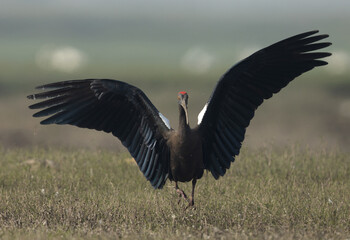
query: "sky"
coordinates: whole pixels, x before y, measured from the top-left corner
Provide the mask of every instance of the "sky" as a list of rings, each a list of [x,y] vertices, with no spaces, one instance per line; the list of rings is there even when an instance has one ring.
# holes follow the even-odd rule
[[[334,1],[324,0],[296,0],[292,1],[280,0],[252,0],[248,1],[240,0],[233,1],[227,0],[211,1],[213,0],[197,0],[191,1],[179,0],[175,1],[153,0],[146,1],[142,0],[125,1],[111,0],[77,0],[73,1],[67,0],[1,0],[1,7],[0,12],[1,18],[30,18],[53,17],[67,15],[83,16],[88,15],[92,17],[105,18],[151,18],[162,19],[197,18],[230,19],[241,18],[246,20],[250,20],[258,19],[262,17],[269,19],[284,18],[294,19],[299,16],[315,18],[324,17],[336,17],[350,12],[350,1],[346,0],[338,0]]]

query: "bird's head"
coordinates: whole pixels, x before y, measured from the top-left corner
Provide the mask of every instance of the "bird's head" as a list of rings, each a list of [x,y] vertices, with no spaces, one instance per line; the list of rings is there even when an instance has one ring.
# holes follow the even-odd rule
[[[188,100],[188,96],[187,92],[183,91],[180,91],[178,94],[178,103],[183,109],[185,113],[186,118],[186,122],[187,124],[189,123],[188,118],[187,106]]]

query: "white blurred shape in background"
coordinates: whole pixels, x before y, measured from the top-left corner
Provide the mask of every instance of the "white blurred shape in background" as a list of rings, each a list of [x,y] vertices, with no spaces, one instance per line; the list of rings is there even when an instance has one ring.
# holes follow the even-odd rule
[[[215,57],[207,51],[199,46],[195,46],[187,50],[185,54],[181,57],[180,64],[183,69],[191,73],[200,75],[201,74],[207,73],[213,65],[215,61]]]
[[[342,75],[348,72],[350,68],[350,56],[348,52],[342,50],[338,50],[333,52],[332,51],[332,56],[325,60],[327,60],[329,64],[325,69],[330,73],[334,75]]]
[[[69,46],[63,46],[59,47],[50,45],[46,45],[39,50],[36,55],[36,64],[41,68],[47,70],[54,70],[69,73],[73,72],[79,69],[87,62],[87,58],[85,54],[81,51],[76,48]]]

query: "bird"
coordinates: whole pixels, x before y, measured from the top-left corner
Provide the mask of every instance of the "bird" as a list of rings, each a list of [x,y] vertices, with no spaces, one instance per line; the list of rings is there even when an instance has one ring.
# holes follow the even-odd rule
[[[277,42],[254,53],[231,67],[227,72],[222,75],[203,109],[198,116],[198,124],[194,128],[190,128],[188,113],[188,102],[189,96],[186,91],[180,91],[177,95],[177,99],[179,111],[179,122],[178,129],[174,130],[164,115],[159,112],[142,90],[137,87],[122,81],[109,79],[92,79],[70,80],[46,84],[35,88],[42,92],[26,96],[30,99],[42,101],[30,105],[29,109],[40,109],[32,117],[46,117],[40,124],[68,124],[83,128],[93,129],[110,133],[117,137],[127,149],[135,160],[141,172],[155,189],[161,189],[169,178],[173,183],[180,202],[182,198],[188,203],[188,207],[194,206],[194,194],[197,181],[202,177],[205,170],[211,173],[216,180],[223,176],[239,154],[246,130],[257,109],[261,104],[285,87],[294,79],[300,75],[316,67],[323,66],[328,64],[323,58],[329,57],[332,53],[315,51],[331,46],[330,42],[320,41],[330,36],[326,34],[320,34],[317,30],[302,33]],[[183,190],[179,188],[178,182],[192,182],[192,194],[188,197]]]

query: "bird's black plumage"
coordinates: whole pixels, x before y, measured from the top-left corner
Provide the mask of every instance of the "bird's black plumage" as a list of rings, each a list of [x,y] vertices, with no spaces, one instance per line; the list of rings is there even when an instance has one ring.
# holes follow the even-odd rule
[[[238,155],[245,133],[246,128],[249,124],[254,115],[255,111],[262,102],[278,92],[296,77],[318,66],[327,65],[327,61],[319,60],[332,54],[325,52],[309,52],[324,48],[332,44],[328,42],[314,43],[328,37],[328,35],[314,35],[319,31],[310,31],[286,39],[276,43],[257,52],[235,65],[224,74],[221,78],[209,99],[207,109],[199,126],[199,132],[203,135],[204,162],[205,168],[209,170],[216,179],[220,176],[223,176],[234,160],[234,156]]]
[[[315,35],[319,31],[310,31],[280,41],[253,54],[232,67],[221,77],[204,109],[199,116],[199,125],[191,130],[188,123],[187,106],[188,94],[181,91],[178,96],[180,115],[179,131],[172,130],[165,119],[140,89],[127,83],[115,80],[101,79],[74,80],[48,84],[37,88],[41,90],[50,90],[28,96],[31,99],[44,99],[44,101],[31,105],[30,109],[43,109],[32,116],[37,117],[47,117],[41,124],[69,124],[84,128],[94,129],[111,133],[120,139],[123,144],[134,158],[143,174],[155,188],[161,188],[168,178],[174,181],[176,189],[180,196],[187,198],[185,194],[177,185],[178,181],[192,181],[193,185],[190,205],[193,205],[194,191],[196,180],[201,178],[204,169],[210,170],[215,179],[224,174],[239,153],[246,129],[254,115],[255,111],[262,102],[278,92],[296,77],[318,66],[322,66],[328,64],[322,59],[332,54],[325,52],[312,52],[332,45],[328,42],[317,42],[328,37],[328,35]]]
[[[169,150],[164,137],[170,130],[161,119],[158,111],[142,91],[135,87],[120,81],[104,79],[89,79],[85,80],[77,80],[67,81],[49,84],[37,87],[42,90],[51,89],[56,89],[54,90],[27,96],[32,99],[49,99],[30,106],[31,109],[39,109],[44,108],[44,110],[37,112],[32,116],[37,117],[51,116],[40,123],[42,124],[69,124],[84,128],[94,129],[110,133],[119,138],[135,159],[140,169],[155,188],[161,188],[164,184],[168,176],[169,160]]]

